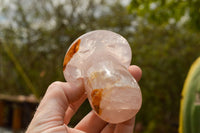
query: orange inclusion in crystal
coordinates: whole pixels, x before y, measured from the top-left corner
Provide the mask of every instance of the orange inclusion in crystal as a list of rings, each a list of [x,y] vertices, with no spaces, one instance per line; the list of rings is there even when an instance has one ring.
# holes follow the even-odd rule
[[[80,41],[80,39],[76,41],[71,47],[65,56],[63,64],[63,72],[65,70],[66,66],[73,56],[79,49],[81,39]]]
[[[102,111],[100,108],[100,104],[102,96],[103,89],[94,89],[91,94],[92,100],[92,105],[93,105],[96,112],[100,115]]]

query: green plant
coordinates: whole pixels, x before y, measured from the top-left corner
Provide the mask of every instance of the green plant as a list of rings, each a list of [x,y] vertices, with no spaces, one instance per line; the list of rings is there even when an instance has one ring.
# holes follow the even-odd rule
[[[10,59],[13,63],[15,66],[15,67],[19,74],[21,76],[25,83],[28,89],[38,98],[39,98],[39,96],[38,92],[27,75],[23,69],[21,65],[17,59],[12,52],[7,44],[3,43],[0,42],[2,45],[5,52],[6,52]]]
[[[190,69],[187,77],[185,81],[182,93],[181,104],[180,112],[179,125],[179,133],[199,133],[200,131],[200,125],[199,127],[200,119],[200,56],[192,65]]]

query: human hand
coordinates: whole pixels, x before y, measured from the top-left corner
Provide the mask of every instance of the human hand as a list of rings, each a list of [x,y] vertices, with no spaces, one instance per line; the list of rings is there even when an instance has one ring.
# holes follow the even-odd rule
[[[80,84],[76,84],[76,85],[69,82],[57,82],[59,81],[52,83],[48,88],[46,93],[41,101],[33,118],[26,132],[29,133],[42,133],[40,132],[49,133],[66,133],[64,132],[71,133],[100,133],[98,132],[105,133],[132,133],[133,131],[134,126],[135,122],[135,117],[125,122],[117,124],[113,124],[105,122],[96,115],[93,110],[89,113],[73,128],[68,127],[67,125],[72,117],[78,109],[80,106],[85,100],[87,96],[86,96],[84,88],[82,83]],[[129,71],[136,80],[139,81],[142,75],[142,72],[140,68],[134,65],[129,67]]]

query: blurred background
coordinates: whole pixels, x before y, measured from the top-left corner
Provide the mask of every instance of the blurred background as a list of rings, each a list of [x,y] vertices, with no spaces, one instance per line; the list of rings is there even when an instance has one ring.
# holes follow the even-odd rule
[[[179,124],[179,112],[181,95],[181,91],[188,71],[192,63],[200,54],[200,1],[180,0],[173,1],[171,0],[122,0],[83,0],[39,0],[0,0],[0,100],[5,101],[10,104],[14,104],[11,108],[16,107],[20,101],[18,96],[22,96],[26,100],[20,102],[19,110],[30,110],[30,108],[34,111],[38,103],[38,99],[42,98],[49,84],[56,80],[65,81],[62,72],[62,65],[65,54],[70,44],[78,37],[83,34],[92,30],[102,29],[109,30],[119,33],[127,39],[132,49],[133,54],[132,63],[140,66],[143,71],[143,76],[139,83],[141,87],[143,98],[143,104],[141,109],[137,116],[135,131],[137,133],[177,133]],[[11,128],[12,122],[13,118],[10,118],[11,113],[6,105],[0,103],[0,108],[5,108],[0,115],[0,124],[5,127]],[[81,107],[70,123],[72,127],[86,114],[91,110],[87,100]],[[32,117],[32,112],[23,123],[20,128],[25,129]],[[27,113],[21,113],[22,118]],[[28,106],[23,106],[25,101]],[[23,118],[17,121],[24,121]]]

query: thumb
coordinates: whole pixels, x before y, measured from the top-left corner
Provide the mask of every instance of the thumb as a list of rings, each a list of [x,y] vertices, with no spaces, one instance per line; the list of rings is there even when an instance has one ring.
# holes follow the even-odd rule
[[[84,93],[84,88],[82,82],[79,84],[75,84],[68,82],[62,82],[56,81],[49,86],[46,92],[46,93],[41,101],[37,110],[29,126],[29,128],[42,128],[43,130],[47,129],[51,127],[59,126],[63,124],[63,121],[65,113],[70,103],[71,103],[79,99]]]

